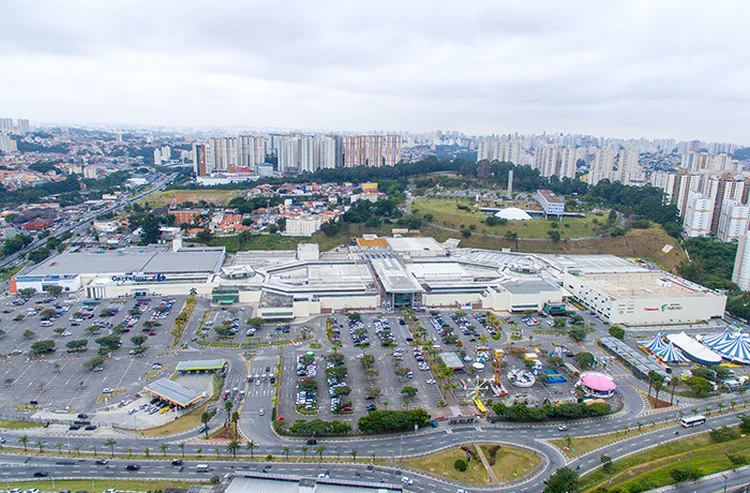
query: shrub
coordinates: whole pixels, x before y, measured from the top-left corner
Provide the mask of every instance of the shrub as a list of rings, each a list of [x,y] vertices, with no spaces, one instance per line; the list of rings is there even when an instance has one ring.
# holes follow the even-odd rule
[[[677,483],[681,483],[687,481],[694,480],[699,478],[702,476],[696,471],[691,469],[685,468],[675,468],[671,469],[669,473],[672,479]]]
[[[734,428],[730,428],[726,426],[722,426],[722,427],[715,429],[710,432],[710,435],[713,441],[720,443],[729,441],[734,440],[740,437],[740,432]]]
[[[461,459],[457,459],[454,463],[454,468],[459,471],[461,472],[465,472],[467,468],[467,464],[465,460]]]

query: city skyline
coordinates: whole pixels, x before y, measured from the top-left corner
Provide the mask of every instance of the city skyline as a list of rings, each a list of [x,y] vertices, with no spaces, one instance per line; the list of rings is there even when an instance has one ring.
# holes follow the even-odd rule
[[[471,135],[517,132],[531,134],[563,132],[635,138],[745,142],[750,100],[744,61],[748,35],[740,24],[745,4],[729,2],[699,10],[684,4],[626,2],[610,5],[571,3],[510,5],[435,6],[425,3],[373,7],[329,4],[301,5],[281,11],[271,3],[225,4],[207,13],[195,2],[178,9],[171,3],[115,5],[81,2],[72,7],[53,2],[15,3],[5,9],[6,27],[0,35],[7,49],[0,57],[5,67],[11,67],[0,86],[0,103],[6,115],[41,122],[189,127],[244,126],[250,128],[317,129],[346,129],[356,134],[381,129],[386,132],[423,132],[438,128],[454,128]]]

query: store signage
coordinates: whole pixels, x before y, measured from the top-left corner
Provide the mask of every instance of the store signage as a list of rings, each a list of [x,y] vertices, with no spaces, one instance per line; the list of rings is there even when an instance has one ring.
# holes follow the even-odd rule
[[[664,304],[660,307],[662,312],[667,311],[673,311],[682,310],[683,308],[681,304],[677,303],[672,303],[668,304]]]
[[[113,282],[124,282],[128,281],[135,282],[161,282],[166,280],[166,276],[160,273],[152,275],[114,275],[110,277]]]

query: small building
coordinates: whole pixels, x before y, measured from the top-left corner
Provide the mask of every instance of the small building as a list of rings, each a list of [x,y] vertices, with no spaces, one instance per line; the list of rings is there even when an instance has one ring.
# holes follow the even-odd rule
[[[265,471],[261,473],[250,472],[236,473],[231,479],[224,493],[399,493],[403,491],[402,485],[392,484],[381,482],[370,482],[328,478],[327,474],[322,474],[317,478],[310,478],[291,475],[270,473]]]
[[[226,367],[227,363],[226,360],[218,359],[213,360],[206,360],[184,361],[178,362],[175,370],[179,373],[213,373],[219,371],[223,371]]]
[[[564,200],[552,191],[544,189],[537,190],[536,199],[544,211],[545,217],[552,216],[561,216],[565,210],[565,204]]]
[[[24,223],[20,226],[28,232],[32,232],[41,231],[51,228],[55,223],[55,221],[50,219],[45,220],[43,219],[35,219]]]
[[[580,374],[578,385],[583,389],[587,396],[599,398],[609,398],[613,396],[616,389],[616,385],[613,378],[606,374],[598,372],[584,372]]]
[[[162,378],[148,384],[144,388],[145,391],[159,398],[180,408],[185,408],[198,401],[202,398],[202,395],[195,391],[166,378]]]
[[[458,353],[454,352],[442,352],[438,354],[438,355],[447,367],[455,372],[462,372],[466,369],[464,363]]]

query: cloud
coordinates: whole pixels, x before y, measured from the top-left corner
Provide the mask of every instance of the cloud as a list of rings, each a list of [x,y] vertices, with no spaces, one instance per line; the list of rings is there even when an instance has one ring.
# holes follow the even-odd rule
[[[750,106],[750,35],[743,24],[750,7],[741,2],[697,3],[681,1],[440,2],[436,1],[319,2],[75,1],[13,1],[5,5],[0,61],[5,73],[0,80],[0,105],[8,115],[41,121],[130,123],[205,126],[221,125],[366,131],[380,129],[421,131],[445,127],[475,133],[566,131],[626,137],[669,137],[744,142]]]

